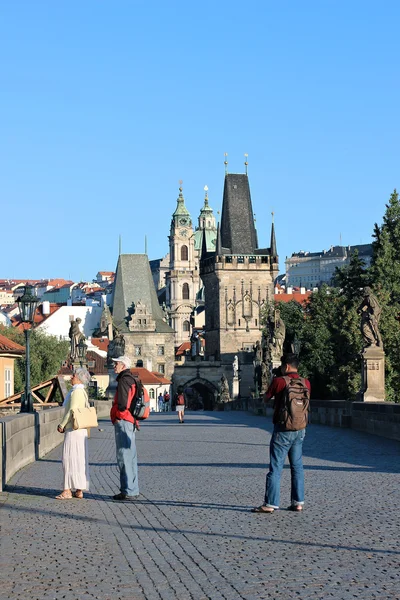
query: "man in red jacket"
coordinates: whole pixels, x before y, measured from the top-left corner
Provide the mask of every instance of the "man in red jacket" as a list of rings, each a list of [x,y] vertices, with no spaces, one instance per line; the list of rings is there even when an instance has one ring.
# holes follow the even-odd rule
[[[251,510],[256,513],[271,514],[279,508],[280,494],[280,479],[286,457],[288,455],[291,472],[291,504],[288,509],[298,512],[303,511],[304,499],[304,476],[302,460],[302,448],[305,435],[305,427],[297,431],[289,431],[280,421],[282,407],[285,399],[286,383],[284,376],[288,376],[292,379],[299,379],[300,377],[297,371],[299,362],[296,354],[285,354],[281,360],[281,371],[283,376],[278,376],[273,379],[265,395],[265,401],[275,398],[273,419],[274,429],[270,443],[270,465],[266,480],[264,504]],[[304,385],[311,391],[310,382],[304,378]]]
[[[113,496],[113,500],[119,501],[134,500],[139,494],[138,474],[134,419],[129,410],[130,402],[135,393],[135,380],[130,370],[131,364],[129,357],[125,356],[111,359],[114,361],[114,371],[117,375],[117,388],[110,414],[111,420],[114,426],[116,447],[116,454],[117,462],[120,472],[120,493]]]

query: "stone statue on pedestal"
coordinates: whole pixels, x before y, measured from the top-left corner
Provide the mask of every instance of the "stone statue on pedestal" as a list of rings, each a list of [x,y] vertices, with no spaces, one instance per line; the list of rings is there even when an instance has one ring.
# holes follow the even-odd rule
[[[220,402],[223,403],[229,402],[232,399],[230,398],[229,385],[226,376],[223,374],[220,381]]]
[[[77,317],[75,321],[74,319],[71,323],[69,331],[70,343],[70,358],[71,362],[78,361],[78,345],[86,339],[84,335],[80,329],[80,324],[83,320]]]
[[[361,332],[363,337],[364,347],[362,355],[362,381],[361,396],[364,401],[377,402],[385,400],[385,357],[381,335],[379,329],[379,322],[381,314],[381,308],[377,299],[370,287],[364,288],[364,297],[362,302],[359,307],[358,311],[361,316]]]
[[[120,333],[118,329],[114,325],[112,332],[112,337],[109,342],[107,353],[107,367],[112,370],[113,366],[112,358],[116,358],[125,354],[125,340],[123,334]]]
[[[239,356],[235,355],[233,363],[232,362],[233,374],[234,378],[237,378],[239,373],[239,364],[238,357]]]
[[[376,346],[383,347],[382,339],[379,330],[379,322],[382,310],[376,297],[369,286],[364,289],[364,297],[362,302],[357,311],[361,314],[361,330],[364,342],[364,347]]]

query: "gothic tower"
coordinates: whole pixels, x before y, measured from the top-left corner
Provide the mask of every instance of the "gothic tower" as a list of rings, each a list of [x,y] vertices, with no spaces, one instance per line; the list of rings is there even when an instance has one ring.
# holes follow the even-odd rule
[[[200,266],[200,274],[205,287],[206,323],[205,327],[206,359],[212,357],[223,362],[231,362],[234,355],[238,353],[241,364],[251,362],[253,345],[260,339],[262,330],[261,319],[263,308],[273,301],[274,281],[278,273],[278,260],[274,230],[271,233],[271,248],[258,249],[258,244],[247,174],[226,174],[225,177],[221,223],[217,233],[216,248],[214,252],[209,252],[203,245]]]
[[[176,209],[172,216],[169,239],[170,255],[169,271],[166,276],[167,292],[166,300],[170,315],[170,323],[175,332],[175,348],[184,342],[188,342],[190,338],[190,318],[192,310],[195,305],[195,300],[200,284],[199,271],[197,267],[198,260],[196,256],[192,222],[189,212],[186,208],[181,186],[180,186]]]

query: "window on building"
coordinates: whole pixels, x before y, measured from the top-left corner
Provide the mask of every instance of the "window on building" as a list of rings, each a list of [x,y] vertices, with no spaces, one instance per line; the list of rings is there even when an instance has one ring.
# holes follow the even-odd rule
[[[186,320],[186,321],[183,322],[183,331],[185,332],[189,332],[190,330],[190,322]]]
[[[189,299],[189,287],[188,283],[184,283],[182,287],[182,299]]]
[[[157,355],[159,356],[163,356],[165,352],[165,350],[164,346],[158,346],[157,349]]]
[[[134,346],[134,355],[137,356],[141,356],[142,354],[142,347],[140,346]]]
[[[165,372],[165,364],[161,363],[157,365],[157,369],[159,373],[164,374]]]
[[[188,247],[185,245],[184,244],[181,248],[181,260],[183,261],[187,261],[188,259]]]
[[[149,393],[149,395],[150,399],[154,399],[155,397],[155,392],[154,388],[150,388]]]
[[[136,367],[141,368],[143,368],[143,360],[139,359],[138,361],[137,359],[136,366]]]
[[[4,373],[5,387],[5,398],[7,398],[12,395],[12,370],[8,368],[6,368]]]

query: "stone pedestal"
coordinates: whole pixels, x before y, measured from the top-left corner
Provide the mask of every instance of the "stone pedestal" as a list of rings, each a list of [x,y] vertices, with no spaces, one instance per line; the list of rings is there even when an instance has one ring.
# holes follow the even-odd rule
[[[113,368],[112,369],[108,369],[109,377],[109,384],[106,391],[106,398],[109,399],[113,399],[116,391],[117,387],[116,375]]]
[[[385,365],[384,361],[385,357],[383,349],[377,346],[370,346],[365,349],[363,353],[362,372],[362,397],[364,402],[377,402],[385,400]]]
[[[232,399],[235,400],[239,395],[239,378],[238,376],[234,376],[233,378],[232,385]]]

